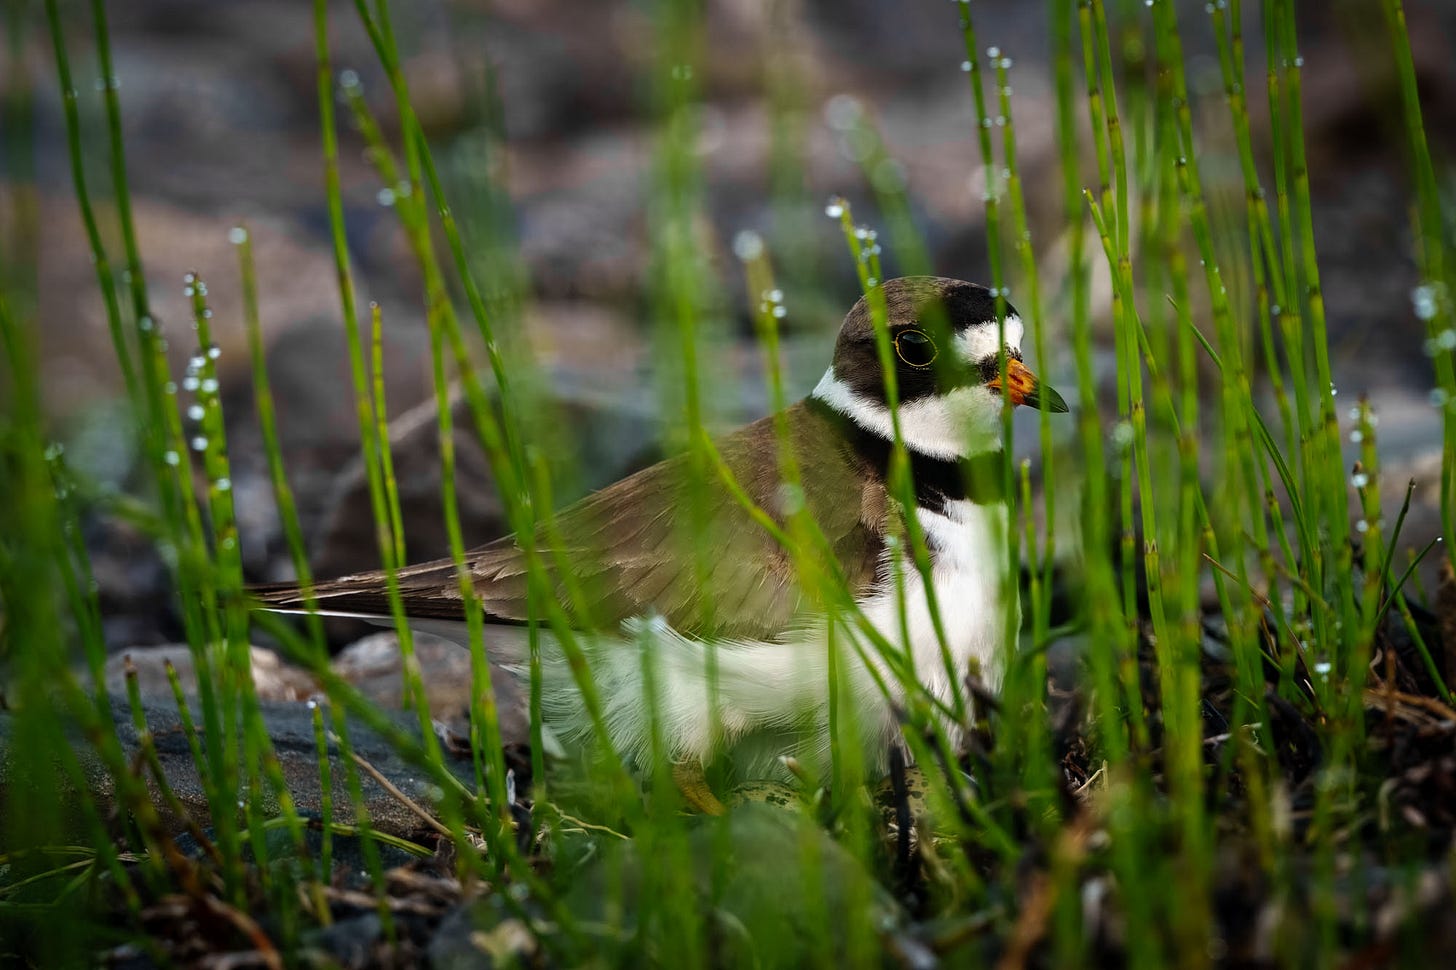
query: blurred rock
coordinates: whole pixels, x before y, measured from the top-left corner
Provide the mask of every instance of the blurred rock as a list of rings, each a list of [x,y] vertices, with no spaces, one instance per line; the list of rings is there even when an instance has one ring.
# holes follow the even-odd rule
[[[229,230],[246,221],[251,234],[257,271],[261,325],[268,343],[287,337],[293,329],[319,319],[333,320],[334,347],[308,361],[314,385],[326,387],[344,401],[348,374],[330,251],[322,241],[310,245],[289,217],[253,211],[248,203],[231,201],[224,212],[206,216],[144,195],[132,200],[152,314],[168,341],[172,374],[180,376],[188,358],[199,351],[191,323],[190,299],[184,294],[184,274],[197,272],[207,284],[222,387],[227,391],[249,383],[250,365],[243,325],[237,246],[229,241]],[[39,293],[40,348],[43,364],[42,388],[47,409],[59,417],[70,417],[86,406],[113,402],[124,390],[110,337],[101,296],[75,200],[66,194],[41,196],[41,216],[46,226],[38,258],[42,281]],[[391,377],[412,377],[408,367],[400,366]],[[427,346],[420,340],[414,353],[422,354]],[[409,357],[399,352],[395,357],[404,365]]]
[[[567,483],[555,497],[561,504],[649,463],[657,456],[652,447],[653,425],[643,413],[588,400],[556,401],[557,417],[550,429],[558,444],[541,449],[557,483]],[[441,502],[439,444],[436,410],[432,400],[401,416],[391,426],[391,444],[411,562],[446,556],[450,551]],[[363,460],[354,459],[335,478],[313,559],[317,576],[330,577],[379,567],[380,559]],[[475,430],[469,402],[459,397],[451,408],[455,431],[457,495],[462,528],[467,548],[510,532],[487,458]]]
[[[322,809],[319,753],[315,745],[312,704],[264,700],[260,706],[266,731],[299,814],[319,818]],[[165,777],[187,815],[205,828],[210,824],[210,807],[182,722],[172,701],[144,704],[145,719]],[[404,760],[391,742],[354,718],[348,721],[352,750],[408,796],[421,804],[431,804],[433,786],[415,765]],[[74,794],[64,776],[49,765],[39,775],[32,765],[12,760],[13,716],[0,712],[0,804],[24,804],[28,787],[44,783]],[[366,773],[360,773],[365,808],[376,830],[409,838],[427,829],[419,817]],[[105,818],[116,803],[115,782],[89,744],[78,737],[73,744],[86,780],[86,792]],[[343,761],[332,743],[327,756],[333,775],[333,820],[348,826],[356,821],[355,808],[341,793],[348,792]],[[135,763],[141,745],[125,696],[111,697],[116,732],[128,764]],[[446,768],[467,785],[474,785],[474,774],[470,759],[445,755]],[[185,825],[153,788],[153,800],[170,831],[180,833]],[[385,716],[396,730],[418,737],[418,720],[411,714],[402,712]],[[270,812],[279,811],[272,789],[264,798]],[[338,714],[326,712],[326,722]]]
[[[105,666],[105,683],[107,691],[118,696],[127,694],[127,669],[135,669],[140,696],[145,703],[165,706],[173,702],[174,697],[166,669],[169,664],[175,671],[183,693],[195,698],[197,693],[197,674],[192,650],[185,643],[161,646],[132,648],[111,657]],[[317,685],[306,671],[288,664],[271,650],[255,647],[250,649],[253,690],[260,701],[305,701],[317,692]]]
[[[85,523],[84,532],[102,620],[102,635],[108,649],[154,646],[183,638],[184,634],[171,597],[171,580],[153,537],[120,518],[95,516]]]
[[[420,631],[413,634],[415,656],[432,718],[445,729],[464,739],[469,737],[469,711],[472,683],[469,649],[453,641]],[[389,630],[374,633],[346,647],[331,662],[332,670],[360,692],[363,698],[383,711],[413,713],[413,705],[405,702],[402,656],[396,632]],[[111,656],[104,669],[106,691],[120,697],[127,693],[127,669],[135,670],[140,698],[148,708],[176,706],[166,668],[169,663],[176,672],[182,690],[196,707],[197,681],[193,653],[185,643],[131,648]],[[290,663],[271,650],[254,646],[251,650],[253,689],[260,702],[302,702],[322,699],[321,688],[308,669]],[[492,676],[504,745],[529,744],[528,706],[515,677],[492,664]]]
[[[472,687],[471,658],[468,648],[450,640],[417,631],[412,635],[415,654],[430,710],[435,721],[460,738],[469,738],[469,711]],[[414,710],[405,703],[402,656],[397,635],[393,630],[374,634],[356,642],[339,653],[332,662],[333,669],[374,704],[387,711]],[[515,677],[491,663],[491,680],[496,700],[503,746],[530,744],[529,706]],[[489,633],[485,642],[489,651]]]

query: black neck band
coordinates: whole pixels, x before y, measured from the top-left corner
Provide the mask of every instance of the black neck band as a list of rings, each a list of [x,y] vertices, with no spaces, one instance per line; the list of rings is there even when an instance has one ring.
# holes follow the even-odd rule
[[[917,504],[930,511],[942,512],[948,502],[964,500],[983,505],[999,503],[1006,501],[1004,453],[1000,450],[982,453],[965,458],[940,458],[920,453],[906,445]],[[893,446],[891,441],[864,428],[826,402],[811,396],[806,402],[811,410],[835,425],[848,447],[883,480],[887,480]]]

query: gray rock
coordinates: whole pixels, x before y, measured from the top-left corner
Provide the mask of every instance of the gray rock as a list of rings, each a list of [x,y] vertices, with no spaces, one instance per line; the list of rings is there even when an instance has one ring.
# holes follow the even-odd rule
[[[472,677],[470,652],[464,646],[443,638],[416,632],[413,636],[414,649],[431,714],[439,725],[461,738],[469,738],[469,713]],[[401,658],[398,636],[393,630],[375,633],[348,646],[333,659],[332,668],[383,710],[398,711],[405,710]],[[527,745],[530,740],[528,703],[516,678],[491,664],[491,679],[497,704],[502,741],[506,745]]]
[[[145,702],[166,706],[174,697],[167,673],[168,664],[174,669],[184,694],[195,699],[197,692],[197,677],[192,649],[183,643],[158,646],[129,648],[110,657],[105,666],[105,685],[108,692],[117,697],[126,696],[128,671],[135,671],[140,695]],[[254,692],[261,701],[305,701],[318,691],[317,683],[306,671],[286,663],[274,651],[256,647],[250,650]]]
[[[312,707],[308,703],[268,701],[259,706],[287,786],[302,817],[321,816],[319,756],[314,743]],[[158,702],[144,705],[144,712],[163,773],[188,817],[205,827],[211,824],[211,808],[175,705]],[[432,787],[420,769],[402,758],[393,744],[383,735],[352,718],[348,721],[353,750],[414,801],[428,806],[432,801]],[[17,771],[11,746],[14,735],[12,714],[0,714],[0,804],[24,804],[29,788],[43,784],[70,787],[58,774],[36,774],[33,764]],[[361,776],[364,808],[376,830],[406,837],[417,836],[424,827],[420,819],[367,774]],[[87,795],[98,803],[104,818],[116,807],[116,784],[90,745],[78,737],[73,745],[87,780]],[[357,817],[348,797],[347,779],[337,748],[331,744],[328,755],[333,781],[333,821],[352,825]],[[140,747],[125,696],[112,697],[116,733],[129,763],[134,763]],[[387,723],[407,736],[419,738],[418,721],[410,715],[402,712],[382,715]],[[446,767],[466,784],[474,786],[471,759],[446,756]],[[170,831],[181,832],[185,820],[169,809],[153,788],[153,799]],[[270,791],[263,798],[270,811],[278,811],[276,793]]]

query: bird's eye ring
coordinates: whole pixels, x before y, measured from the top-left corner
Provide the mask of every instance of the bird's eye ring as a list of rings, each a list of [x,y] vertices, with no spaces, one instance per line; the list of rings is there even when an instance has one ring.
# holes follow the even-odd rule
[[[923,331],[916,329],[907,329],[896,334],[893,341],[896,354],[900,360],[911,367],[922,368],[928,367],[938,358],[938,349],[934,341]]]

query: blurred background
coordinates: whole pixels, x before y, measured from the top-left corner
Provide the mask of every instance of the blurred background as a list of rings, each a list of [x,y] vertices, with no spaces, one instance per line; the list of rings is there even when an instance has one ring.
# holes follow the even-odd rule
[[[135,217],[155,315],[171,335],[176,373],[191,353],[182,276],[195,270],[207,281],[219,345],[240,524],[250,579],[290,578],[253,408],[232,227],[250,229],[285,458],[319,576],[372,567],[378,559],[363,481],[323,188],[311,9],[295,0],[131,0],[109,6]],[[563,501],[659,455],[650,199],[660,114],[649,78],[661,69],[649,4],[542,0],[395,4],[407,77],[489,305],[533,352],[550,395],[565,409],[569,446],[556,459],[581,471],[560,489]],[[713,0],[694,70],[705,264],[720,289],[706,298],[723,353],[713,364],[714,421],[728,427],[766,411],[763,371],[733,240],[750,229],[768,246],[787,305],[785,360],[791,397],[813,387],[858,284],[837,225],[823,214],[829,196],[847,196],[860,221],[883,228],[870,179],[903,185],[934,272],[989,283],[983,196],[998,184],[983,168],[954,4],[863,0]],[[1367,392],[1380,413],[1387,484],[1422,483],[1406,535],[1417,545],[1433,534],[1440,437],[1408,228],[1409,182],[1383,25],[1374,2],[1330,2],[1301,9],[1305,117],[1316,230],[1340,401]],[[30,280],[37,300],[46,404],[75,467],[104,487],[125,491],[139,462],[71,180],[58,86],[38,8],[11,2],[5,53],[6,142],[0,205],[7,279]],[[383,185],[340,103],[341,155],[349,244],[361,297],[382,306],[389,403],[413,560],[444,554],[422,282]],[[1015,125],[1053,352],[1036,366],[1055,387],[1073,389],[1058,298],[1067,273],[1047,13],[1041,3],[982,0],[975,8],[980,41],[1011,57]],[[88,534],[113,648],[181,640],[151,539],[117,516],[96,515]],[[1204,3],[1187,3],[1182,17],[1195,121],[1210,152],[1199,160],[1220,220],[1242,220],[1243,191]],[[1438,158],[1456,150],[1456,2],[1413,0],[1406,4],[1428,132]],[[397,147],[391,94],[350,4],[332,4],[333,67],[354,81]],[[483,542],[504,531],[483,455],[467,442],[461,468],[467,543]],[[99,146],[103,125],[88,11],[65,4],[83,124]],[[1249,91],[1256,139],[1266,135],[1261,38],[1249,34]],[[1115,38],[1128,77],[1147,74],[1141,33]],[[104,209],[111,188],[99,150],[86,169]],[[895,276],[900,256],[886,240],[887,273]],[[1092,274],[1105,313],[1106,271]],[[877,130],[884,152],[863,138]]]

